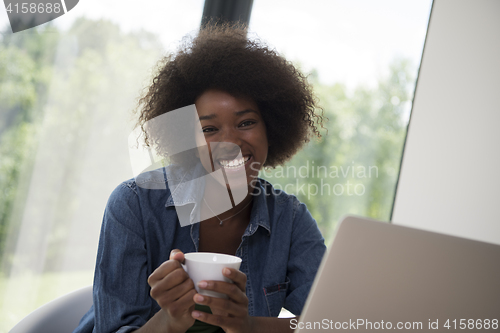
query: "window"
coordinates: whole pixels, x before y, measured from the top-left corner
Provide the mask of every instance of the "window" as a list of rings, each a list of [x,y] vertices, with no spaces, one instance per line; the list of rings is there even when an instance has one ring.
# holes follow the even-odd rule
[[[388,221],[390,217],[418,68],[420,62],[431,5],[431,1],[312,1],[304,2],[255,0],[249,28],[308,73],[327,119],[322,141],[311,139],[310,143],[284,167],[262,172],[262,176],[286,192],[296,194],[301,201],[306,203],[328,242],[334,227],[341,217],[347,214],[355,214]]]
[[[140,89],[147,84],[153,66],[166,49],[174,49],[184,35],[196,32],[200,25],[203,6],[202,0],[182,2],[151,1],[136,3],[114,0],[101,0],[98,8],[83,0],[67,14],[39,27],[13,34],[10,30],[5,12],[0,11],[0,210],[0,331],[6,331],[32,310],[61,295],[92,283],[101,219],[108,196],[119,183],[133,176],[129,159],[127,138],[133,127],[132,114]],[[254,0],[249,29],[308,72],[329,122],[324,125],[329,130],[318,143],[314,138],[304,150],[285,167],[263,171],[261,175],[306,203],[326,236],[342,215],[352,213],[388,220],[391,208],[416,76],[422,50],[431,1],[313,1],[303,2]]]
[[[82,1],[66,15],[39,27],[12,34],[5,12],[1,11],[0,28],[0,163],[0,254],[1,262],[0,287],[0,331],[7,331],[28,313],[48,301],[81,287],[92,284],[99,233],[104,208],[110,193],[121,182],[133,176],[129,157],[127,137],[132,129],[132,112],[141,88],[147,83],[153,66],[160,58],[165,49],[173,49],[184,35],[198,31],[203,8],[203,1],[175,2],[153,1],[137,3],[103,0],[96,4]]]

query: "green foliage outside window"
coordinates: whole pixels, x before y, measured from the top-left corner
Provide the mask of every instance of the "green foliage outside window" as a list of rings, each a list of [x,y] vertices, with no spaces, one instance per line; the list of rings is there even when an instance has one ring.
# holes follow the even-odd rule
[[[377,87],[371,88],[359,87],[350,93],[343,84],[324,85],[315,80],[314,72],[310,77],[325,114],[329,119],[325,126],[322,141],[312,139],[305,148],[285,166],[262,172],[261,176],[288,192],[296,194],[300,201],[306,203],[328,242],[336,223],[346,214],[355,214],[388,221],[390,217],[407,124],[406,120],[410,105],[414,80],[411,74],[411,67],[408,60],[398,59],[391,64],[388,75],[380,79]]]
[[[132,122],[131,112],[141,87],[145,87],[153,65],[160,57],[161,46],[157,36],[145,32],[123,33],[115,23],[78,19],[68,31],[62,32],[50,25],[14,35],[6,33],[0,35],[0,255],[3,261],[0,266],[0,299],[4,299],[6,277],[13,262],[27,259],[13,252],[25,208],[35,160],[44,152],[43,160],[66,161],[52,166],[50,177],[67,187],[63,195],[49,188],[44,189],[43,198],[47,206],[55,207],[51,219],[42,277],[47,277],[47,286],[54,285],[55,276],[70,276],[68,290],[80,287],[85,279],[79,278],[77,272],[59,272],[60,255],[69,233],[68,220],[86,208],[84,200],[79,196],[82,182],[76,175],[81,173],[111,175],[117,171],[89,161],[83,166],[81,162],[88,149],[89,142],[95,145],[105,140],[121,140],[126,146],[127,134],[122,132],[120,123]],[[376,88],[359,87],[350,92],[343,84],[326,85],[319,82],[314,71],[310,78],[328,120],[321,141],[314,139],[284,167],[264,171],[260,174],[276,186],[296,195],[306,204],[328,241],[335,223],[345,214],[350,213],[389,220],[406,129],[406,121],[414,83],[411,65],[407,60],[401,59],[393,62],[386,76],[381,78]],[[33,308],[18,310],[13,308],[11,314],[0,314],[0,331],[6,330]],[[109,193],[102,190],[97,182],[87,181],[85,185],[90,196],[98,196],[104,203]],[[130,168],[128,158],[111,151],[105,153],[105,158],[116,158],[124,168]],[[88,257],[89,248],[72,247],[76,257]],[[103,211],[88,212],[85,218],[100,221]],[[49,293],[48,300],[39,294],[35,306],[39,306],[55,296]],[[49,138],[53,143],[52,149],[44,150],[39,145]],[[82,261],[74,260],[75,267],[82,267]],[[39,242],[34,232],[33,243]]]
[[[0,254],[6,251],[7,231],[14,230],[20,219],[26,188],[37,146],[39,132],[42,125],[57,131],[61,139],[75,143],[67,158],[78,161],[84,148],[79,146],[89,135],[96,123],[96,117],[112,127],[97,129],[113,133],[111,110],[123,108],[122,115],[130,118],[130,106],[139,93],[137,86],[145,86],[151,64],[160,57],[158,37],[144,32],[124,34],[116,25],[109,22],[78,19],[67,32],[60,32],[51,26],[28,33],[16,35],[2,34],[0,53]],[[277,186],[297,195],[308,207],[326,237],[343,214],[353,213],[384,220],[389,220],[406,129],[405,113],[408,109],[414,80],[409,62],[402,59],[393,62],[387,76],[380,79],[378,86],[374,88],[360,87],[351,92],[342,84],[326,85],[319,82],[314,73],[309,76],[328,120],[321,141],[314,139],[291,161],[284,167],[265,171],[261,175]],[[69,195],[63,210],[56,217],[57,232],[52,238],[54,256],[65,237],[64,219],[78,203]],[[58,117],[42,118],[46,111],[49,86],[58,91],[57,99],[49,104]],[[61,39],[74,40],[71,48],[57,48]],[[78,172],[81,165],[75,162],[71,172]],[[71,184],[70,178],[64,186],[75,187],[74,196],[78,184]],[[54,154],[65,153],[55,149]]]

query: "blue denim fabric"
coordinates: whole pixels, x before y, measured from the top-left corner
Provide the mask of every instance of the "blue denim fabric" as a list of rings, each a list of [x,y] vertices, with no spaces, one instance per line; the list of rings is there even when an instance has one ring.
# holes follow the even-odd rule
[[[148,276],[169,257],[171,250],[178,248],[185,253],[197,251],[199,242],[199,222],[185,227],[180,226],[169,188],[165,185],[166,173],[156,170],[138,179],[127,181],[118,186],[110,196],[104,215],[97,257],[93,290],[93,305],[74,332],[130,332],[144,325],[160,308],[149,294]],[[304,204],[299,202],[295,196],[276,190],[265,180],[259,179],[254,196],[250,222],[242,237],[242,241],[236,253],[242,260],[241,269],[247,276],[246,293],[249,301],[248,308],[250,316],[277,316],[283,306],[296,315],[300,315],[325,250],[324,240],[314,220]]]

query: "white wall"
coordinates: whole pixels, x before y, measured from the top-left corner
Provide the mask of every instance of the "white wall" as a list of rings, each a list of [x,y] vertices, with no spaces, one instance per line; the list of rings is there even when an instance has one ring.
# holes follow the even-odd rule
[[[500,244],[500,0],[435,0],[433,6],[412,112],[392,219],[393,223],[479,240]]]

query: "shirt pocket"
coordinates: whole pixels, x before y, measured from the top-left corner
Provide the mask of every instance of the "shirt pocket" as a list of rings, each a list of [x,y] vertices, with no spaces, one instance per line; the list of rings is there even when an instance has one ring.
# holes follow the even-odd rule
[[[269,315],[271,317],[277,317],[279,314],[284,304],[287,293],[289,281],[287,277],[287,281],[267,287],[263,287],[265,298],[267,303]]]

